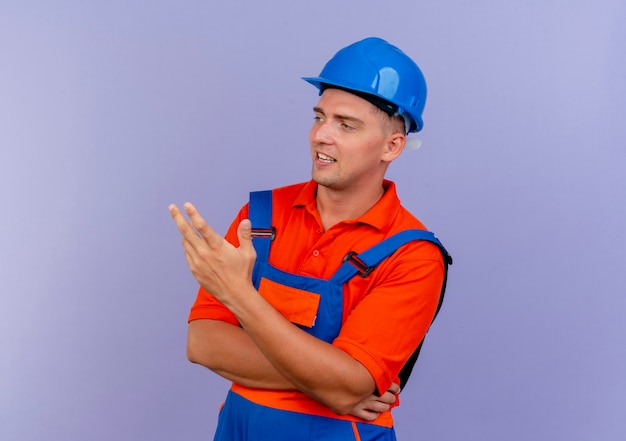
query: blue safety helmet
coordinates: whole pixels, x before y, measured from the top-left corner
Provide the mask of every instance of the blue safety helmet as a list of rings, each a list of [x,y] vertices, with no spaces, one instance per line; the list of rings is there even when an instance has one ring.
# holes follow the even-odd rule
[[[304,77],[303,79],[312,84],[320,90],[320,96],[327,87],[335,87],[355,93],[371,102],[386,111],[390,115],[394,113],[405,117],[409,116],[411,122],[407,132],[419,132],[423,126],[422,114],[425,105],[427,90],[425,79],[419,67],[404,52],[380,38],[370,37],[345,47],[335,54],[327,63],[318,77]],[[391,103],[390,110],[379,105],[381,98],[386,104]]]

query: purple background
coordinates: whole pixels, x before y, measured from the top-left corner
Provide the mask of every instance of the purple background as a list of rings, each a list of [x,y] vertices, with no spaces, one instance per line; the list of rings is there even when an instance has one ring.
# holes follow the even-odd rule
[[[250,191],[307,180],[310,169],[307,134],[317,93],[299,77],[317,74],[335,50],[367,35],[378,35],[396,44],[418,61],[430,85],[421,150],[407,152],[389,169],[404,204],[437,233],[455,257],[446,301],[395,416],[400,440],[617,440],[626,436],[625,269],[626,119],[626,6],[622,0],[450,1],[330,1],[302,2],[202,1],[24,1],[0,2],[0,202],[0,440],[156,440],[211,439],[218,409],[229,384],[185,359],[186,317],[197,287],[185,264],[178,235],[167,213],[167,204],[193,200],[217,230],[223,232]]]

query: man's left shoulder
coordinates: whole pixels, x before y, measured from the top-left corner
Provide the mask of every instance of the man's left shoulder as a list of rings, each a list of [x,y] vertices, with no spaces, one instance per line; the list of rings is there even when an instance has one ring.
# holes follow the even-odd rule
[[[400,205],[397,217],[394,221],[392,229],[396,232],[412,229],[422,230],[429,231],[425,224],[418,218],[412,213],[402,205]]]

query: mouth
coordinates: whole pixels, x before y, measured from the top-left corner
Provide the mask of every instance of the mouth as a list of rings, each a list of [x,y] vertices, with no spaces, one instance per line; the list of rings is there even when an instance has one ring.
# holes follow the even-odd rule
[[[327,163],[331,163],[336,162],[336,159],[318,152],[317,154],[317,158],[320,162]]]

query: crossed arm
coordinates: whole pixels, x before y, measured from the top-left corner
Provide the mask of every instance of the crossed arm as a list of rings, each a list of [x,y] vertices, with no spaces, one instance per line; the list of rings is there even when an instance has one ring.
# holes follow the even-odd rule
[[[241,328],[222,322],[210,320],[195,320],[189,326],[188,356],[191,361],[205,366],[225,378],[250,387],[278,389],[296,389],[321,402],[339,414],[351,414],[367,420],[373,420],[394,402],[399,388],[395,385],[379,398],[372,395],[375,388],[374,380],[365,367],[345,352],[312,336],[290,323],[257,292],[250,281],[256,255],[252,242],[250,221],[244,219],[238,227],[239,249],[233,246],[214,231],[190,203],[184,205],[189,221],[174,204],[168,208],[181,234],[186,259],[192,273],[203,288],[210,292],[238,318]]]

